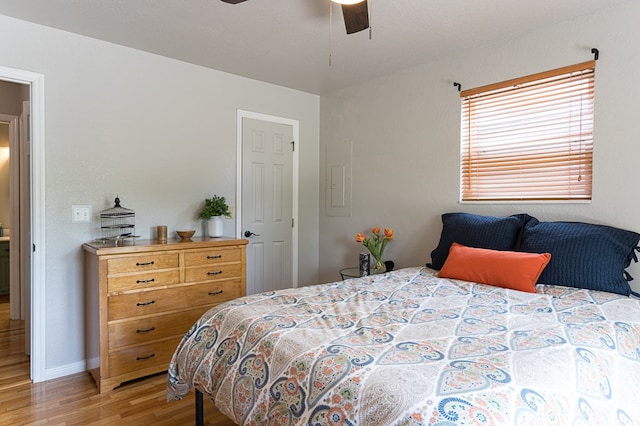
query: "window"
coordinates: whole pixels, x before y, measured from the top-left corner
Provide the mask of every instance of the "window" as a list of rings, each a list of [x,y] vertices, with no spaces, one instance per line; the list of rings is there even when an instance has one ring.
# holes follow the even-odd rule
[[[462,112],[461,135],[461,201],[565,200],[590,200],[592,191],[594,88],[595,60],[584,63],[511,80],[461,92]]]

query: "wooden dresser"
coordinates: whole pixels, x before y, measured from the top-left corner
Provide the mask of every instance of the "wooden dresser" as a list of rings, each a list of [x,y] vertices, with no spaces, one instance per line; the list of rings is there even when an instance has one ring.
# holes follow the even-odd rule
[[[94,378],[100,393],[113,389],[126,381],[167,370],[172,355],[182,337],[199,317],[211,307],[246,294],[246,240],[224,238],[195,238],[191,241],[183,242],[178,240],[160,244],[155,241],[138,241],[117,247],[95,243],[84,244],[85,262],[85,291],[86,353],[88,369]]]

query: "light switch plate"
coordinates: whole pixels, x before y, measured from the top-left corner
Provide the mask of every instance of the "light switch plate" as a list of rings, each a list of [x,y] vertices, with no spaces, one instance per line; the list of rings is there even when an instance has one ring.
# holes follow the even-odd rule
[[[72,205],[72,223],[86,223],[91,222],[91,205]]]

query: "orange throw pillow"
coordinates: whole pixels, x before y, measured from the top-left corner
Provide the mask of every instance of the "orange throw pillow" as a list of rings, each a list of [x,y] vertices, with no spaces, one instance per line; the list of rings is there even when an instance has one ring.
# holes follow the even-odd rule
[[[531,253],[508,251],[502,251],[469,247],[454,242],[450,248],[448,256],[438,275],[442,278],[451,278],[480,283],[534,293],[537,280],[551,258],[551,253]]]

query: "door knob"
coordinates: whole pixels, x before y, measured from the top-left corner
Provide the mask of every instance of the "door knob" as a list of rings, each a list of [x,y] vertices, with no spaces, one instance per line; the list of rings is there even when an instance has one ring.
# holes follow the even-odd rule
[[[260,235],[247,230],[247,231],[244,232],[244,236],[247,238],[250,238],[252,236],[260,236]]]

